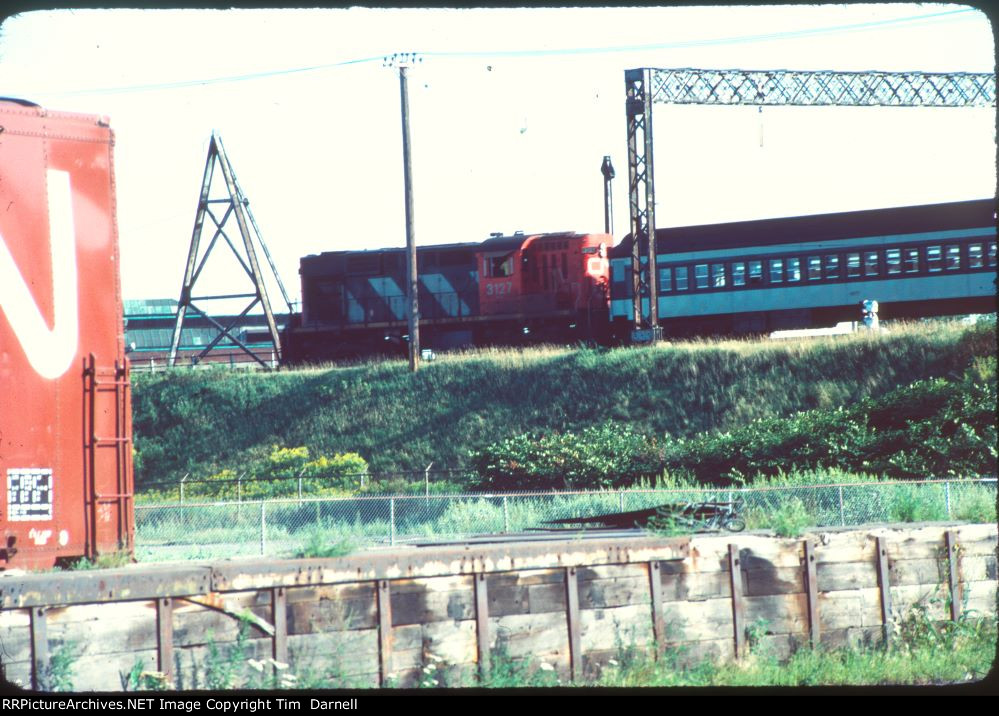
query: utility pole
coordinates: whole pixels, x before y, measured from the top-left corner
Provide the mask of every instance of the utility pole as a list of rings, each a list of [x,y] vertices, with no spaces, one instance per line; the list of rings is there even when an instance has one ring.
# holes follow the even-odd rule
[[[416,252],[412,176],[407,73],[409,66],[422,60],[414,53],[401,53],[385,58],[385,66],[397,66],[399,70],[402,125],[406,229],[407,251],[407,289],[409,345],[409,364],[411,373],[418,370],[420,355],[417,257]]]

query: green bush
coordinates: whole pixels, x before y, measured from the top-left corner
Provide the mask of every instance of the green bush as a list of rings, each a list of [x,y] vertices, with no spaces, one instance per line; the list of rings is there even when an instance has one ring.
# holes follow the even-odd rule
[[[747,479],[778,476],[786,471],[825,470],[858,472],[896,478],[963,477],[997,473],[996,389],[996,361],[994,356],[976,360],[961,378],[920,380],[877,397],[869,397],[850,407],[804,411],[788,417],[766,417],[730,431],[705,433],[689,438],[666,436],[660,441],[608,423],[576,433],[527,434],[496,442],[473,453],[473,463],[481,476],[480,487],[498,489],[608,488],[631,484],[639,480],[666,473],[704,484],[727,485]]]
[[[239,473],[230,468],[223,469],[203,479],[188,482],[184,491],[193,498],[204,497],[215,499],[259,499],[297,496],[300,481],[303,495],[334,497],[351,495],[360,487],[361,477],[367,473],[367,462],[357,453],[336,454],[330,457],[323,455],[311,460],[308,447],[285,448],[274,444],[266,459],[251,463],[246,471]]]
[[[540,434],[524,434],[494,443],[472,454],[472,463],[480,477],[478,488],[496,490],[535,490],[612,488],[653,476],[662,471],[663,453],[656,440],[611,424],[605,424],[575,432]]]
[[[817,521],[800,498],[792,498],[782,503],[768,518],[769,526],[781,537],[799,537],[807,527],[815,526]]]

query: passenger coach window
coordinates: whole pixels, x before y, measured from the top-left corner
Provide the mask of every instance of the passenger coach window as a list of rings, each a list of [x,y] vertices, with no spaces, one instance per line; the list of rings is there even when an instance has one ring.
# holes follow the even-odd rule
[[[875,276],[879,274],[878,257],[878,251],[868,251],[864,253],[864,270],[865,276]]]
[[[807,260],[807,274],[809,280],[819,280],[822,278],[821,263],[821,258],[818,256],[809,256]]]
[[[968,246],[969,264],[969,268],[980,268],[984,266],[983,247],[981,243],[973,243]]]
[[[825,255],[825,279],[836,279],[840,278],[839,255]]]
[[[930,272],[938,272],[942,270],[942,247],[938,245],[936,246],[928,246],[926,250],[927,260],[927,267]]]
[[[996,266],[996,261],[997,245],[994,241],[988,243],[988,265],[992,267]]]
[[[771,259],[769,262],[769,276],[770,283],[780,283],[783,279],[783,259]]]
[[[724,264],[711,264],[712,285],[716,288],[723,288],[726,284],[725,269]]]
[[[749,261],[749,281],[750,285],[757,285],[762,283],[762,261]]]
[[[904,248],[905,262],[905,273],[915,273],[919,271],[919,250],[916,248]]]
[[[697,289],[703,289],[708,287],[708,268],[707,264],[699,264],[695,266],[695,283]]]
[[[960,246],[956,245],[948,245],[946,248],[946,261],[945,265],[947,270],[956,270],[960,269]]]
[[[675,273],[676,291],[684,291],[688,289],[688,267],[684,266],[680,266],[675,268]]]
[[[744,286],[746,281],[746,266],[744,262],[736,262],[731,265],[733,287],[734,286]]]
[[[795,282],[801,280],[800,259],[796,258],[789,258],[787,261],[787,280],[790,282]]]
[[[888,274],[897,274],[901,273],[901,250],[896,248],[892,249],[887,249],[885,254],[886,258],[886,270]]]
[[[659,289],[659,293],[667,293],[672,291],[672,268],[660,268],[658,281]]]
[[[860,253],[850,253],[846,255],[847,277],[850,278],[859,277],[861,273],[860,258]]]

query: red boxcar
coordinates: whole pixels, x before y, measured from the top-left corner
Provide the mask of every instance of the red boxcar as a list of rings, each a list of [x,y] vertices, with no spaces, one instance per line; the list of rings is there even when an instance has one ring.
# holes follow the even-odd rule
[[[133,549],[131,414],[123,335],[113,173],[113,136],[106,120],[89,116],[54,112],[23,102],[0,99],[0,480],[0,568],[46,568],[62,561]]]

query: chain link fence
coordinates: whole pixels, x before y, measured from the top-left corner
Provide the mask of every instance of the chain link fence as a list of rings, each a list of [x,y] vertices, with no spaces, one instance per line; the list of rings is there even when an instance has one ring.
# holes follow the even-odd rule
[[[963,520],[978,522],[996,521],[996,478],[860,483],[786,487],[684,490],[644,489],[566,492],[282,499],[261,501],[136,505],[136,557],[141,561],[224,558],[253,555],[279,557],[332,555],[338,546],[345,551],[367,547],[420,542],[448,541],[474,535],[511,533],[560,527],[553,520],[646,509],[669,503],[720,501],[742,501],[741,513],[749,529],[772,528],[781,520],[796,520],[805,527],[853,526],[870,523]]]

